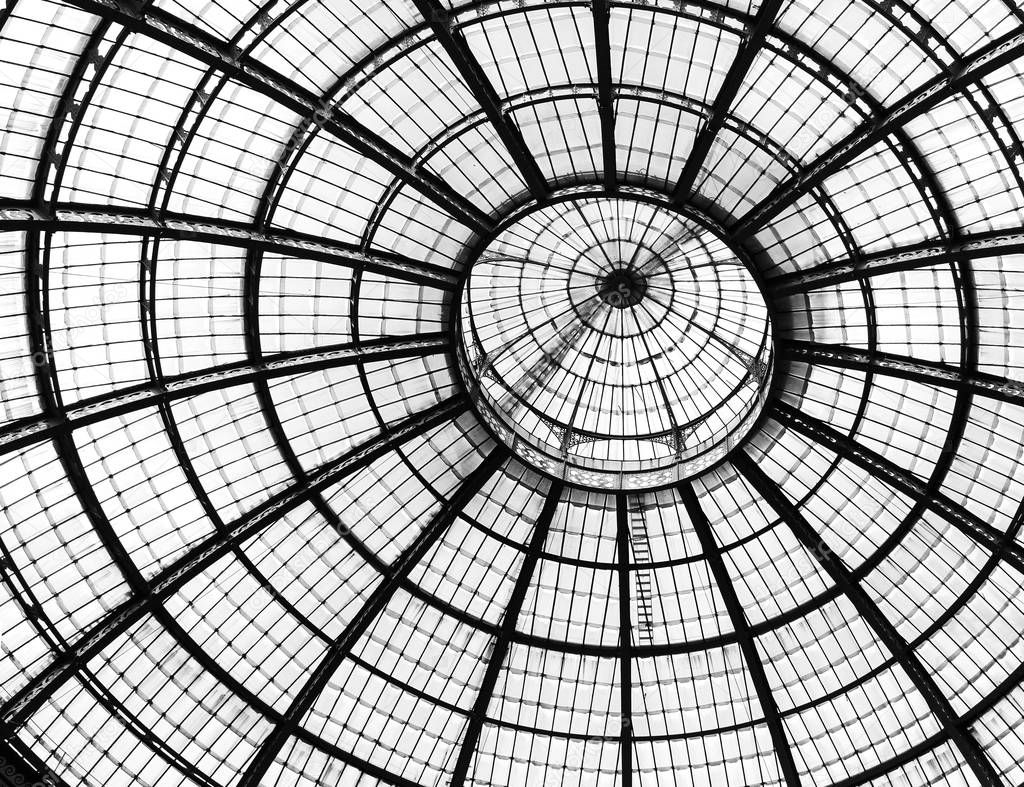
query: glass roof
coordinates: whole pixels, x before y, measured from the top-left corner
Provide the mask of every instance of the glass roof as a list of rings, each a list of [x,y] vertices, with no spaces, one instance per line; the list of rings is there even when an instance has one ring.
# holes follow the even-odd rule
[[[684,216],[659,206],[620,198],[582,198],[539,209],[503,230],[467,268],[460,312],[464,372],[477,407],[502,440],[538,469],[584,486],[626,489],[663,486],[706,469],[743,438],[758,415],[769,385],[773,343],[767,305],[754,277],[727,244]]]
[[[1022,785],[1024,775],[1024,10],[1016,0],[201,0],[7,0],[0,10],[0,773],[54,785],[502,787],[716,785]]]

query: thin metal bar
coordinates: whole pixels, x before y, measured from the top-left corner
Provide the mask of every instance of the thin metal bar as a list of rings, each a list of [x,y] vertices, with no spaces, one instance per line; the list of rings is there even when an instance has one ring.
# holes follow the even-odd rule
[[[463,787],[467,778],[501,669],[509,651],[520,613],[563,491],[563,484],[553,480],[534,529],[522,564],[503,616],[500,633],[494,638],[494,645],[472,709],[449,783],[450,787]]]
[[[706,515],[691,482],[685,482],[678,485],[677,490],[702,549],[739,640],[739,644],[745,659],[748,674],[755,689],[776,753],[784,781],[788,787],[800,787],[800,778],[778,707],[773,695],[753,634]]]
[[[707,120],[697,133],[679,178],[672,192],[672,203],[679,204],[687,201],[703,164],[723,124],[756,57],[762,51],[766,37],[771,32],[784,0],[763,0],[750,25],[745,31],[732,62],[710,108]]]
[[[549,192],[549,188],[535,158],[530,152],[520,131],[511,117],[502,109],[501,101],[489,79],[473,54],[463,34],[457,27],[453,14],[436,0],[413,0],[418,11],[427,21],[436,39],[452,61],[463,80],[484,112],[508,151],[513,162],[521,174],[535,200],[544,200]]]
[[[995,771],[993,764],[984,753],[979,743],[963,726],[953,708],[926,667],[860,583],[853,580],[846,565],[829,547],[782,491],[747,453],[741,450],[733,457],[733,463],[757,491],[783,519],[800,542],[839,587],[903,669],[969,765],[979,783],[988,787],[996,787],[1002,784]]]
[[[276,758],[288,737],[292,735],[307,712],[311,709],[331,678],[375,619],[385,608],[409,574],[444,534],[463,509],[508,458],[507,449],[496,447],[461,485],[428,525],[423,528],[390,567],[388,571],[358,612],[332,644],[293,699],[282,720],[265,739],[238,782],[238,787],[258,787],[263,777]]]

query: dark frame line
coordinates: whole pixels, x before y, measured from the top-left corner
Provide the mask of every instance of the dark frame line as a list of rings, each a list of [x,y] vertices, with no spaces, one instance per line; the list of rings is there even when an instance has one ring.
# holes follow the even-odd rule
[[[449,783],[450,787],[461,787],[465,784],[487,715],[487,710],[492,700],[500,673],[509,652],[519,616],[538,563],[564,489],[560,481],[552,481],[526,551],[524,559],[503,615],[500,632],[493,640],[494,644],[466,728]]]
[[[395,560],[358,612],[334,641],[293,699],[283,718],[265,738],[238,782],[238,787],[257,787],[284,745],[326,687],[329,681],[379,614],[384,610],[403,582],[454,522],[465,507],[508,458],[507,450],[499,447],[494,449],[462,483],[449,500]]]
[[[746,663],[748,675],[755,689],[765,722],[772,739],[782,775],[787,787],[800,787],[800,777],[789,740],[754,638],[741,603],[716,540],[709,521],[699,501],[694,485],[688,481],[677,486],[677,491],[682,501],[722,598],[733,626],[739,638],[738,642]]]
[[[731,108],[754,61],[763,48],[765,40],[772,29],[785,0],[763,0],[750,25],[746,27],[733,60],[730,65],[723,82],[710,108],[707,119],[698,131],[681,173],[672,191],[671,200],[676,205],[686,203],[689,199],[701,168]]]
[[[437,41],[451,60],[468,88],[494,128],[535,199],[541,201],[547,198],[550,190],[535,158],[530,152],[518,127],[510,116],[502,109],[501,100],[471,49],[463,33],[458,29],[454,14],[435,0],[413,0],[418,11],[427,21]]]
[[[944,729],[961,753],[981,785],[985,787],[1000,787],[1003,783],[997,776],[993,764],[985,754],[977,740],[964,726],[926,667],[860,583],[856,582],[845,564],[827,545],[780,488],[743,449],[734,454],[733,463],[751,485],[772,507],[802,544],[838,586],[906,673]]]

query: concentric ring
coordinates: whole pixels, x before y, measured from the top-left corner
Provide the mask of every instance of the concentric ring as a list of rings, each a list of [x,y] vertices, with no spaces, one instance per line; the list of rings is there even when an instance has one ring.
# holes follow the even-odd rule
[[[620,787],[632,785],[995,787],[1024,784],[1024,167],[1024,7],[1012,0],[373,0],[8,0],[0,6],[0,572],[0,777],[20,784],[276,787]],[[687,417],[707,428],[708,451],[686,440]]]
[[[519,456],[538,469],[574,483],[601,488],[638,489],[661,486],[694,475],[721,458],[746,435],[760,411],[770,382],[773,362],[772,326],[766,303],[752,274],[723,241],[683,215],[643,202],[629,199],[583,198],[527,214],[500,233],[469,268],[461,299],[460,332],[466,383],[482,416]]]

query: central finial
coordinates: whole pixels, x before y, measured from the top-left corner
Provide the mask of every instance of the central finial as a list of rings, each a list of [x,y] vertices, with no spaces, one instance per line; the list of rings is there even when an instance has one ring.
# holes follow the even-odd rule
[[[641,301],[646,293],[648,285],[646,276],[638,270],[626,265],[617,267],[598,280],[598,294],[604,302],[616,308],[622,309],[635,306]]]

